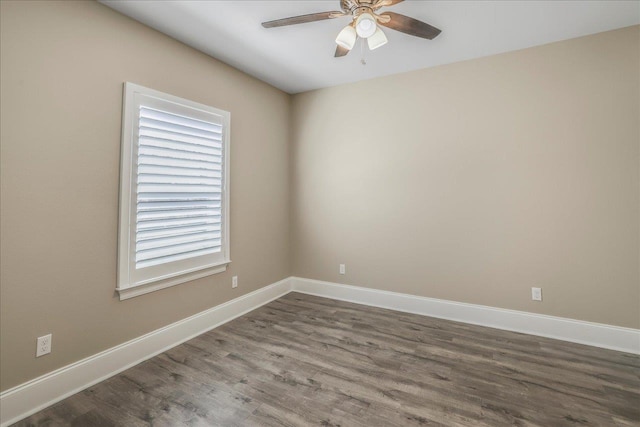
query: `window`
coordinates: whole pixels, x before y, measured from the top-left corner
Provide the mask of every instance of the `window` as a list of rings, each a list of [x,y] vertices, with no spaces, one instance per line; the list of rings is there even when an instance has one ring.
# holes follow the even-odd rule
[[[122,300],[180,283],[224,271],[229,261],[229,186],[228,150],[230,113],[133,84],[125,83],[121,167],[118,273],[117,289]]]

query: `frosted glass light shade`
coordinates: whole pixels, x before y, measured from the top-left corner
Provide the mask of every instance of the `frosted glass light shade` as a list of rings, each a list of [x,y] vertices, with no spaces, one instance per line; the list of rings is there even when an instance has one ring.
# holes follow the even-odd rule
[[[348,25],[342,29],[335,40],[338,45],[349,50],[353,48],[357,37],[356,30],[350,25]]]
[[[378,27],[373,35],[368,38],[367,41],[370,50],[373,50],[386,44],[388,41],[383,31]]]
[[[375,33],[377,28],[377,24],[375,18],[372,14],[368,13],[363,13],[358,16],[356,23],[356,29],[357,35],[363,38],[367,38],[371,36]]]

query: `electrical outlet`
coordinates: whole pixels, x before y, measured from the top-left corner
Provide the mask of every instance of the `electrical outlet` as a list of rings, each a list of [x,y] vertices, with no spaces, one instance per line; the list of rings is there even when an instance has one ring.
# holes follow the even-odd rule
[[[232,279],[232,288],[237,288],[238,286],[238,276],[233,276]]]
[[[340,264],[339,267],[339,274],[344,275],[346,274],[346,268],[345,264]]]
[[[37,338],[37,346],[36,357],[39,357],[50,353],[51,351],[52,338],[52,334],[50,334],[40,337]]]
[[[531,288],[532,300],[537,301],[542,301],[542,292],[541,288],[533,287]]]

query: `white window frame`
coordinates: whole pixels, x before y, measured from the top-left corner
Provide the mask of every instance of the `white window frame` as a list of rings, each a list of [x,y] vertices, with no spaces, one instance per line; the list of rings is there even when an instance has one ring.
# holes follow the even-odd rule
[[[121,300],[127,299],[196,279],[225,271],[230,262],[229,179],[229,150],[230,116],[229,112],[171,95],[128,82],[124,84],[123,105],[123,117],[120,174],[120,192],[117,291]],[[222,158],[222,222],[221,226],[222,238],[220,253],[160,265],[148,268],[154,270],[151,276],[137,274],[135,267],[135,233],[137,197],[137,175],[139,107],[142,103],[147,106],[171,106],[171,112],[180,113],[189,117],[207,120],[212,114],[218,116],[222,124],[222,143],[223,149]]]

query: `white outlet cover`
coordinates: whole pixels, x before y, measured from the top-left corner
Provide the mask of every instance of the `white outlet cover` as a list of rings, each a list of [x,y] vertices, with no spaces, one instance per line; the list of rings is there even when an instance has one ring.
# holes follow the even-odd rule
[[[236,288],[238,285],[238,276],[233,276],[232,279],[232,288]]]
[[[40,337],[37,338],[37,344],[36,357],[38,357],[51,353],[52,334],[49,334],[44,336]]]
[[[346,274],[346,268],[345,264],[340,264],[339,267],[339,274],[343,275]]]
[[[542,301],[542,292],[541,288],[533,287],[531,289],[532,296],[532,300],[537,301]]]

